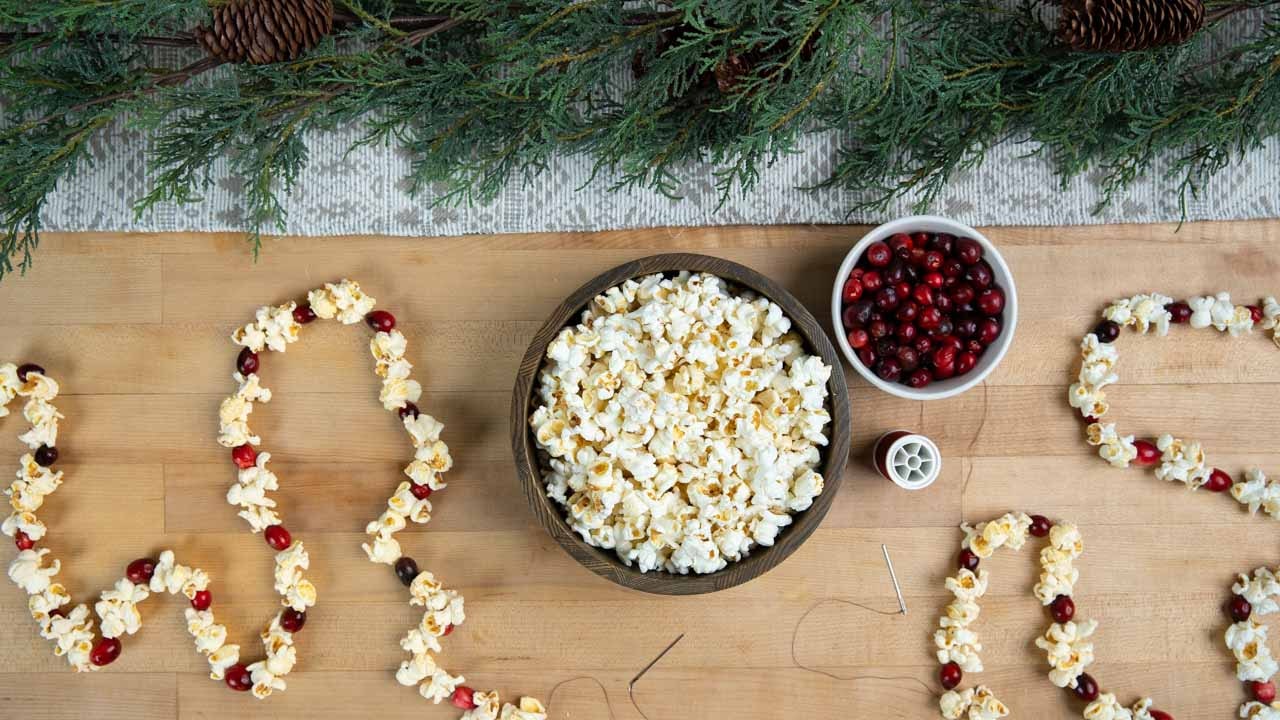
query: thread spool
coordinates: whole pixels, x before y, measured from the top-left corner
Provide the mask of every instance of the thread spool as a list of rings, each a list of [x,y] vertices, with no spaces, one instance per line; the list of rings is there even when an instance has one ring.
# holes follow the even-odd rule
[[[921,490],[934,483],[940,474],[942,463],[942,456],[936,445],[927,437],[903,429],[885,433],[876,443],[873,455],[873,464],[880,474],[895,484],[907,490]]]

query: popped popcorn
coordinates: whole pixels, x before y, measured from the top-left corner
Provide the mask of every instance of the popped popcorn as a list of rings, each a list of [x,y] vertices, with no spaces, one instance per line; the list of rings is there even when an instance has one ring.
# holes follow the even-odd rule
[[[1097,628],[1097,621],[1090,620],[1079,623],[1070,620],[1066,624],[1053,623],[1043,636],[1036,639],[1035,644],[1046,652],[1048,664],[1051,668],[1048,679],[1057,686],[1063,688],[1076,686],[1077,679],[1094,661],[1093,643],[1087,640]]]
[[[711,573],[745,557],[757,545],[771,545],[794,513],[808,508],[823,489],[823,479],[816,471],[830,416],[825,405],[831,368],[805,353],[782,310],[766,299],[731,293],[721,278],[706,274],[681,273],[673,278],[656,275],[625,282],[594,298],[576,326],[566,328],[549,344],[537,389],[539,404],[528,419],[539,446],[551,456],[543,475],[548,495],[565,507],[569,524],[589,544],[614,551],[626,563],[647,571]]]

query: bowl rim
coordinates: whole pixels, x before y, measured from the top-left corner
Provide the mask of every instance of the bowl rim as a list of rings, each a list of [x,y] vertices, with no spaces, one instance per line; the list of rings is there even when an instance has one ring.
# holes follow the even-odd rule
[[[541,525],[568,554],[593,573],[622,586],[649,593],[667,595],[692,595],[719,591],[745,583],[776,567],[804,543],[822,522],[841,486],[852,440],[850,403],[847,384],[837,353],[818,320],[794,296],[772,280],[747,267],[719,257],[688,253],[671,253],[644,257],[610,268],[579,287],[555,309],[534,336],[520,364],[512,396],[511,421],[512,445],[517,474],[527,501]],[[624,564],[614,552],[589,545],[567,525],[562,508],[546,494],[541,475],[535,439],[528,423],[537,379],[549,343],[570,323],[575,321],[593,298],[626,280],[659,273],[681,272],[710,273],[778,303],[792,323],[792,330],[804,339],[808,351],[816,354],[833,370],[827,385],[831,422],[828,426],[828,445],[823,449],[819,469],[824,479],[824,490],[807,510],[791,514],[793,522],[782,530],[772,547],[756,547],[748,557],[712,574],[679,574],[662,571],[641,572]]]
[[[882,224],[870,230],[848,251],[834,279],[831,300],[831,322],[835,341],[846,361],[859,375],[875,387],[897,397],[913,400],[939,400],[957,396],[984,381],[1002,362],[1013,342],[1018,323],[1018,294],[1013,274],[1003,256],[992,242],[978,230],[964,223],[938,215],[911,215]],[[974,371],[955,382],[949,380],[921,389],[884,381],[858,360],[843,331],[842,306],[842,285],[869,244],[897,233],[922,230],[933,232],[948,232],[959,237],[971,237],[984,247],[984,258],[991,264],[995,279],[1005,291],[1004,330],[994,346],[994,352],[983,357]]]

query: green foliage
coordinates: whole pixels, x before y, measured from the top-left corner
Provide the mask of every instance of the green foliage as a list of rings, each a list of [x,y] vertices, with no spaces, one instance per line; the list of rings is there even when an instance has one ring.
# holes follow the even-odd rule
[[[680,0],[639,2],[538,0],[509,3],[475,0],[338,0],[331,37],[296,61],[264,66],[220,66],[195,46],[191,30],[210,18],[206,0],[0,0],[0,218],[0,274],[29,266],[45,198],[90,160],[86,142],[111,123],[124,123],[153,135],[152,189],[136,203],[139,214],[161,202],[197,202],[212,182],[211,167],[221,159],[245,182],[245,222],[256,251],[262,234],[284,228],[281,194],[290,192],[307,162],[307,138],[333,128],[360,127],[360,144],[396,145],[410,154],[410,190],[433,189],[443,202],[486,202],[512,182],[530,182],[557,153],[584,153],[620,187],[643,187],[675,197],[690,163],[713,162],[722,198],[758,182],[761,169],[793,149],[804,132],[836,129],[845,140],[826,186],[843,187],[863,199],[858,208],[881,208],[903,193],[927,207],[955,173],[980,163],[988,147],[1012,137],[1051,157],[1064,180],[1094,167],[1102,172],[1108,200],[1149,169],[1156,158],[1170,158],[1186,193],[1192,193],[1234,158],[1280,131],[1280,21],[1273,0],[1207,2],[1214,20],[1244,10],[1257,31],[1237,47],[1219,48],[1208,28],[1185,46],[1118,55],[1069,52],[1056,43],[1049,0]],[[155,46],[178,47],[162,55],[179,61],[158,63]]]

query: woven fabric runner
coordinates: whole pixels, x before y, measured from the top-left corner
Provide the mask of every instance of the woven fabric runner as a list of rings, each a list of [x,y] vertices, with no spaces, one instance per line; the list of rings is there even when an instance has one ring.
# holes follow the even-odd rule
[[[800,152],[782,157],[765,171],[753,191],[736,194],[721,206],[709,166],[691,167],[679,201],[644,190],[609,192],[610,178],[601,176],[590,182],[591,161],[582,157],[561,157],[531,183],[515,183],[490,205],[467,207],[432,206],[430,194],[411,198],[404,190],[409,158],[394,148],[366,147],[347,153],[355,131],[312,137],[309,164],[293,194],[286,199],[288,235],[384,234],[421,236],[736,224],[777,224],[876,223],[912,213],[911,199],[903,199],[883,213],[848,213],[858,199],[841,190],[802,190],[826,177],[840,142],[833,133],[808,136]],[[1008,143],[993,150],[978,168],[955,177],[931,211],[974,225],[1046,225],[1177,221],[1183,218],[1177,179],[1159,165],[1107,208],[1094,212],[1101,195],[1096,176],[1081,176],[1062,188],[1047,159],[1032,155],[1033,145]],[[136,219],[131,204],[149,188],[146,137],[118,127],[94,140],[95,166],[64,183],[48,202],[45,213],[47,230],[242,231],[242,180],[220,169],[201,203],[161,207]],[[1270,142],[1217,175],[1185,209],[1189,221],[1280,217],[1280,143]]]

